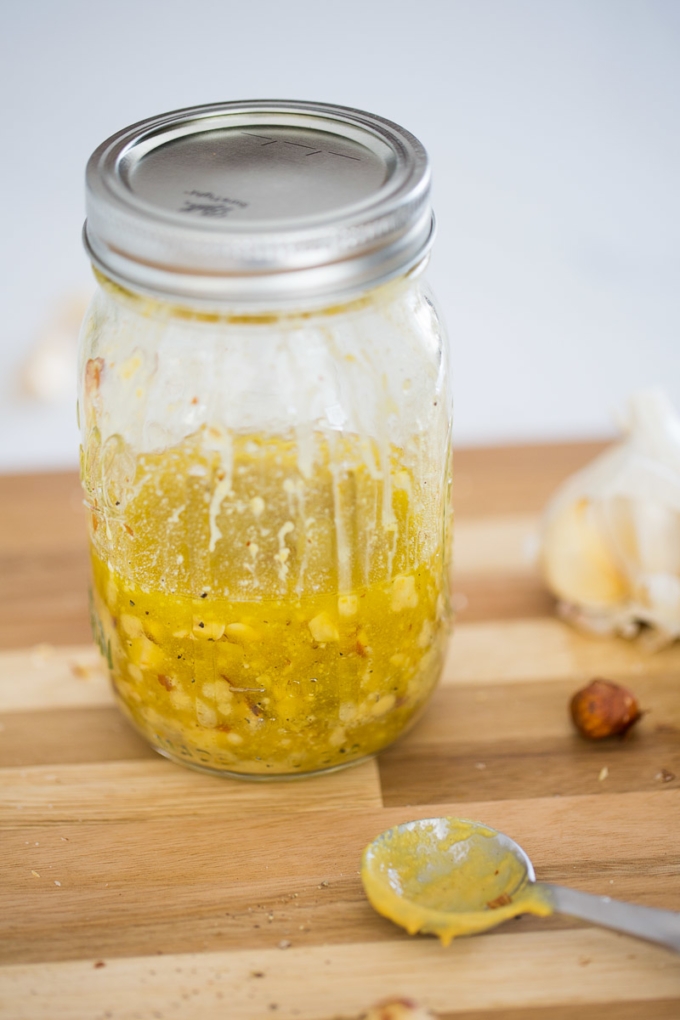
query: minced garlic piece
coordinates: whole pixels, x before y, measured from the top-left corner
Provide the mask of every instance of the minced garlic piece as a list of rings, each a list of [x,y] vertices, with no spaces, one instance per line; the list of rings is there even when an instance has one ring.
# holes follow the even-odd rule
[[[309,629],[315,641],[322,643],[331,641],[335,642],[339,641],[339,633],[338,629],[328,614],[329,613],[323,612],[314,617],[309,623]]]

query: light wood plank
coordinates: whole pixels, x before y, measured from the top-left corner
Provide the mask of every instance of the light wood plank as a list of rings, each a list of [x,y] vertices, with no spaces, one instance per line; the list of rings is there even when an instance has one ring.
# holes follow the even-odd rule
[[[495,1007],[480,1010],[476,1009],[453,1013],[447,1011],[438,1015],[437,1020],[678,1020],[679,1003],[677,999],[648,1000],[643,1002],[619,998],[606,1003],[574,1004],[553,1004],[549,1006],[527,1007]],[[589,966],[588,958],[584,957],[582,961],[583,966]]]
[[[523,574],[536,575],[536,563],[540,517],[534,514],[513,514],[509,515],[491,515],[476,519],[464,519],[454,525],[454,583],[457,576],[466,574],[483,575]]]
[[[454,530],[453,579],[453,603],[459,623],[478,621],[549,617],[555,616],[555,600],[542,581],[536,562],[539,520],[537,515],[518,514],[505,516],[493,515],[477,519],[467,518],[457,521]]]
[[[680,996],[680,968],[671,952],[604,931],[580,931],[483,936],[456,942],[445,950],[431,939],[419,938],[403,943],[378,943],[106,960],[98,968],[94,960],[38,966],[11,966],[0,969],[0,999],[5,1015],[28,1020],[85,1020],[108,1014],[119,1020],[137,1020],[159,1016],[174,1020],[225,1020],[259,1020],[273,1013],[283,1020],[329,1020],[340,1017],[358,1017],[369,1005],[388,996],[408,996],[435,1011],[453,1014],[474,1008],[527,1007],[567,1003],[581,1006],[625,998],[641,1004]]]
[[[433,816],[447,813],[480,820],[506,833],[522,845],[532,858],[539,878],[555,874],[558,869],[567,883],[570,870],[580,861],[607,861],[611,863],[632,860],[663,861],[675,851],[668,837],[680,824],[680,789],[654,792],[613,793],[606,795],[563,796],[527,799],[429,805]],[[403,807],[383,810],[401,819],[427,817],[424,807]]]
[[[94,645],[83,645],[61,648],[45,645],[39,645],[27,650],[0,652],[0,713],[36,709],[96,706],[106,706],[114,703],[107,672],[100,655]]]
[[[287,783],[283,797],[281,784],[249,782],[203,775],[158,758],[139,762],[113,762],[102,764],[48,766],[16,769],[0,768],[0,824],[23,825],[162,818],[227,817],[230,822],[237,818],[249,818],[254,813],[291,813],[338,808],[380,808],[382,803],[377,763],[373,760],[330,775]]]
[[[536,740],[573,741],[575,746],[585,749],[596,760],[609,755],[625,756],[629,748],[645,743],[652,748],[661,736],[680,743],[680,680],[676,671],[662,673],[627,676],[622,678],[635,693],[644,715],[625,738],[590,741],[578,736],[571,720],[569,705],[571,697],[582,684],[583,675],[548,682],[526,681],[516,683],[470,684],[447,683],[440,686],[433,695],[432,702],[414,728],[395,746],[394,754],[402,748],[446,745],[452,749],[473,743],[493,754],[493,745],[513,741],[529,745]],[[621,679],[620,675],[613,674],[613,679]]]
[[[462,624],[457,627],[450,645],[442,682],[448,684],[516,683],[525,681],[588,680],[595,676],[630,678],[643,675],[655,675],[680,669],[680,643],[653,654],[646,651],[639,642],[615,638],[601,638],[584,635],[557,619],[493,621]]]

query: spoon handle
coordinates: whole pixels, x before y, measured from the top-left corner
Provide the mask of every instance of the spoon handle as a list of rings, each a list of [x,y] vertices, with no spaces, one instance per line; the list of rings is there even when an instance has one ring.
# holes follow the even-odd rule
[[[606,897],[601,897],[564,887],[545,883],[539,883],[540,887],[548,892],[554,908],[558,912],[576,917],[648,940],[662,944],[680,953],[680,913],[622,902]]]

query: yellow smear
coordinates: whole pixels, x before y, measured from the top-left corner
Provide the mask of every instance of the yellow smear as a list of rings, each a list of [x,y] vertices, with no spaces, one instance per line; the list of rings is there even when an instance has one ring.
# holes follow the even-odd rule
[[[368,846],[363,855],[361,877],[368,899],[377,912],[414,934],[421,932],[438,936],[445,946],[457,937],[485,931],[525,912],[546,917],[554,911],[548,894],[541,886],[528,881],[525,867],[517,856],[499,843],[497,832],[476,823],[452,818],[442,818],[407,824],[388,831]]]
[[[273,325],[289,320],[306,320],[317,317],[334,317],[375,305],[377,301],[383,300],[387,303],[391,300],[395,290],[418,273],[413,270],[404,276],[375,288],[368,294],[353,297],[341,302],[309,309],[299,308],[290,311],[278,310],[256,312],[252,311],[238,313],[233,310],[207,310],[158,299],[132,291],[115,282],[93,267],[94,275],[101,287],[143,315],[169,317],[198,322],[258,325]]]

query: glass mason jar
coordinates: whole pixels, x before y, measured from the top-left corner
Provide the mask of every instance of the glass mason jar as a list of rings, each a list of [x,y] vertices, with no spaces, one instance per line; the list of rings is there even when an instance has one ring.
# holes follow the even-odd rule
[[[414,136],[388,121],[354,110],[307,103],[245,102],[183,110],[136,124],[100,145],[88,163],[85,241],[99,284],[81,334],[79,417],[82,434],[82,479],[90,515],[93,627],[123,711],[154,748],[170,759],[210,772],[243,777],[288,777],[336,769],[381,751],[408,727],[428,700],[441,671],[449,625],[450,475],[451,402],[446,339],[422,272],[433,235],[427,156]]]

